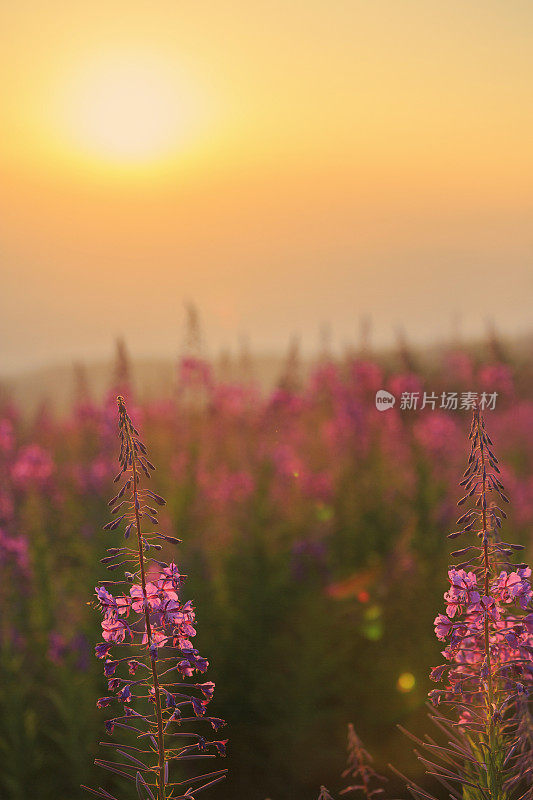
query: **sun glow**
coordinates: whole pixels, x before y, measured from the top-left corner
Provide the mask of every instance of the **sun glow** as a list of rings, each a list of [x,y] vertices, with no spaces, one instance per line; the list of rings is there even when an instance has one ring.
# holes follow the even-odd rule
[[[119,165],[133,165],[150,163],[163,160],[177,154],[193,140],[200,123],[199,104],[179,69],[154,56],[141,57],[136,53],[98,59],[73,73],[61,102],[63,135],[67,134],[70,144],[90,157]]]

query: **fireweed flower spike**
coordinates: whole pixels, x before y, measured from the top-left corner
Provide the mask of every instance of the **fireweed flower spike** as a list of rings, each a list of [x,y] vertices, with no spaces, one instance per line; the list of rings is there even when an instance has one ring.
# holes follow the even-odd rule
[[[205,723],[217,732],[226,722],[208,715],[208,709],[214,690],[213,682],[191,682],[186,680],[206,671],[209,664],[193,646],[195,614],[192,603],[180,601],[180,590],[184,579],[174,562],[167,564],[150,555],[160,551],[163,543],[178,543],[176,538],[142,528],[157,526],[157,507],[165,504],[165,500],[153,491],[141,486],[142,478],[149,478],[154,467],[148,459],[147,450],[128,414],[123,398],[118,396],[120,448],[120,470],[114,481],[122,484],[110,503],[113,520],[103,527],[110,532],[123,525],[126,545],[109,548],[103,561],[109,570],[126,567],[125,581],[103,581],[96,589],[97,602],[103,613],[102,628],[103,641],[96,646],[96,656],[104,661],[104,673],[108,680],[109,695],[98,700],[98,708],[121,706],[120,712],[104,724],[110,735],[116,727],[135,733],[138,746],[101,743],[115,750],[118,760],[96,759],[96,764],[133,782],[141,800],[167,800],[185,797],[194,800],[199,792],[223,779],[228,770],[211,771],[187,778],[174,772],[174,765],[193,760],[208,759],[225,754],[226,740],[208,741],[201,733],[182,731],[182,723]],[[83,787],[98,797],[115,800],[106,790]]]
[[[383,789],[376,785],[388,779],[378,774],[370,765],[373,757],[368,753],[354,730],[354,726],[350,723],[348,727],[347,756],[347,767],[342,774],[342,779],[350,778],[353,782],[341,791],[341,795],[358,792],[368,800],[373,797],[383,794]]]
[[[468,533],[477,538],[451,555],[464,560],[449,569],[450,587],[444,595],[446,609],[435,618],[435,631],[438,639],[446,643],[443,652],[446,663],[432,669],[431,679],[445,685],[430,692],[432,704],[450,708],[451,714],[436,713],[431,717],[450,738],[447,747],[440,747],[428,738],[425,742],[415,739],[431,756],[431,760],[416,753],[429,774],[436,776],[454,798],[507,800],[530,797],[532,793],[531,738],[523,735],[530,719],[525,717],[533,676],[533,614],[528,612],[532,597],[530,582],[531,570],[526,564],[511,563],[513,552],[523,547],[502,541],[499,530],[506,515],[502,507],[508,501],[499,477],[500,470],[480,409],[475,407],[469,437],[471,444],[467,467],[461,483],[465,493],[458,504],[471,506],[458,520],[459,530],[449,535],[453,538]],[[413,783],[407,784],[414,797],[427,799],[429,794]]]

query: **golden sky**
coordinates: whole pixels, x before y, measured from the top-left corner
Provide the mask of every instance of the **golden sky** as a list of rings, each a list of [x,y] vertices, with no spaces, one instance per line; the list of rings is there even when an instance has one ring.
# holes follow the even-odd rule
[[[174,355],[180,343],[184,300],[194,300],[200,308],[213,353],[247,333],[255,349],[283,348],[294,331],[313,348],[321,325],[329,320],[337,344],[355,339],[362,314],[372,316],[376,344],[390,341],[398,324],[417,342],[449,336],[453,317],[461,317],[464,334],[479,334],[490,316],[505,333],[529,331],[533,290],[531,216],[533,209],[533,6],[529,0],[350,0],[262,1],[94,0],[19,0],[0,5],[0,250],[3,274],[0,308],[1,373],[73,358],[97,358],[109,354],[115,335],[123,333],[135,355]]]

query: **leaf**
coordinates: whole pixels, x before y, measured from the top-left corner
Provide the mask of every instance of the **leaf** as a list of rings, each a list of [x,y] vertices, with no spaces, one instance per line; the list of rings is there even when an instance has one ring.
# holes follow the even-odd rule
[[[136,777],[136,786],[138,795],[141,800],[147,800],[148,797],[151,800],[156,800],[150,788],[143,777],[140,772],[137,772]]]

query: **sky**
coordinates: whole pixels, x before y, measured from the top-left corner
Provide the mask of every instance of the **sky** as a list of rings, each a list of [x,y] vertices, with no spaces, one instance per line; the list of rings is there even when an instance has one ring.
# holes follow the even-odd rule
[[[0,4],[0,373],[13,373],[48,364],[109,357],[116,336],[124,336],[134,356],[172,357],[182,345],[185,302],[197,304],[211,352],[236,345],[243,335],[257,351],[284,349],[296,333],[307,350],[317,346],[325,323],[337,347],[357,340],[362,318],[371,318],[374,344],[391,343],[401,327],[412,342],[429,343],[455,335],[482,336],[489,318],[506,335],[529,333],[532,296],[533,126],[533,6],[529,0],[310,0],[152,1],[19,0]]]

